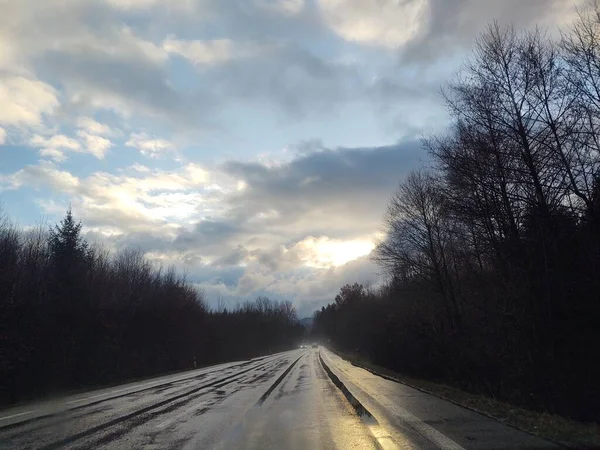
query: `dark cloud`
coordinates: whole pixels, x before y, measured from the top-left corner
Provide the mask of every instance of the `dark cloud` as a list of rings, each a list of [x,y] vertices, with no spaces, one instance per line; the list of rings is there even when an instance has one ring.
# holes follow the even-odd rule
[[[159,256],[161,264],[174,263],[187,270],[190,280],[208,288],[210,292],[237,301],[250,298],[260,291],[274,298],[295,299],[303,314],[310,314],[314,306],[330,300],[341,284],[353,281],[364,282],[377,279],[376,269],[366,256],[341,266],[325,269],[309,266],[312,249],[304,243],[325,236],[330,239],[342,241],[367,238],[380,229],[380,221],[389,197],[399,182],[410,170],[418,165],[422,151],[418,141],[404,141],[394,145],[369,148],[347,148],[329,149],[318,146],[313,151],[299,154],[291,161],[273,166],[249,162],[228,162],[221,169],[234,180],[244,180],[246,187],[222,196],[222,215],[201,220],[194,227],[175,230],[175,237],[160,231],[150,232],[132,232],[108,239],[114,248],[134,247]]]
[[[302,117],[309,113],[314,114],[322,114],[334,111],[337,106],[356,99],[365,94],[360,90],[365,89],[357,73],[353,68],[325,60],[314,53],[295,44],[283,44],[277,43],[271,46],[267,42],[265,50],[251,58],[243,58],[214,69],[210,75],[211,85],[224,99],[233,98],[238,101],[261,105],[267,102],[294,117]]]
[[[228,253],[223,256],[218,258],[210,264],[213,267],[220,267],[235,266],[244,262],[250,253],[243,246],[239,245],[239,246],[229,253]]]
[[[223,258],[240,248],[235,245],[235,238],[246,233],[242,224],[239,224],[226,218],[212,219],[208,218],[199,222],[191,232],[186,229],[182,229],[171,244],[172,248],[177,250],[196,249],[202,249],[211,255],[218,255],[219,258]]]
[[[208,110],[216,107],[215,99],[206,92],[198,91],[185,94],[175,89],[169,81],[167,71],[155,63],[141,58],[137,60],[130,57],[119,57],[101,52],[84,51],[75,57],[71,54],[54,51],[45,53],[38,61],[38,67],[43,67],[44,73],[56,80],[60,80],[70,97],[77,97],[73,104],[65,105],[65,109],[76,107],[90,109],[97,103],[106,101],[108,107],[114,102],[117,108],[121,106],[127,110],[159,118],[174,124],[196,125],[200,122],[205,123]],[[197,108],[200,103],[205,108]]]
[[[451,57],[471,47],[478,34],[491,22],[496,21],[503,25],[513,24],[518,28],[528,27],[536,24],[552,26],[563,21],[565,13],[576,4],[577,0],[570,2],[563,0],[506,0],[502,1],[490,0],[429,0],[428,12],[423,31],[401,50],[404,63],[416,62],[421,63],[430,63],[439,58]]]
[[[401,179],[420,162],[422,155],[421,144],[416,141],[405,141],[394,145],[370,148],[351,148],[327,149],[301,155],[287,163],[271,167],[261,163],[243,162],[228,162],[222,167],[223,171],[235,180],[243,180],[247,186],[242,190],[232,192],[222,198],[223,212],[221,216],[201,220],[191,229],[181,227],[174,238],[161,238],[159,233],[129,233],[117,238],[119,245],[129,244],[150,251],[194,252],[210,258],[214,267],[238,264],[251,258],[272,269],[293,267],[298,265],[297,255],[290,251],[295,244],[309,237],[327,236],[332,239],[355,239],[377,232],[389,197]]]
[[[246,220],[263,211],[273,213],[262,224],[275,229],[284,226],[292,230],[343,238],[352,234],[372,232],[376,229],[388,198],[404,175],[419,164],[422,153],[419,141],[405,141],[395,145],[372,148],[329,149],[303,155],[286,164],[270,167],[257,163],[229,162],[223,167],[227,173],[246,182],[248,188],[229,197],[232,218],[237,222]]]

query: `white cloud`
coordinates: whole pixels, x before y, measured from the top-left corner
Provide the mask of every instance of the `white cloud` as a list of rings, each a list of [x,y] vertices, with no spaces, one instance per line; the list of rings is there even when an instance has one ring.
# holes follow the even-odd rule
[[[125,10],[145,10],[159,6],[168,7],[172,9],[190,10],[194,4],[194,0],[106,0],[108,4],[118,9]]]
[[[165,139],[159,138],[152,138],[146,133],[142,132],[140,133],[132,133],[129,139],[125,144],[128,147],[136,148],[145,156],[153,158],[157,158],[168,152],[174,151],[175,147],[173,143]]]
[[[0,190],[3,189],[11,190],[18,189],[24,186],[39,188],[50,188],[55,191],[63,193],[73,193],[75,189],[79,186],[79,179],[68,172],[59,170],[53,163],[45,161],[37,165],[27,166],[20,170],[10,175],[0,175]]]
[[[90,134],[102,136],[111,136],[116,133],[107,125],[98,122],[92,118],[84,116],[82,116],[77,119],[76,124],[79,128],[85,131]]]
[[[106,0],[109,4],[117,8],[125,10],[136,9],[145,9],[153,7],[163,2],[163,0]]]
[[[94,156],[99,159],[104,159],[106,153],[112,146],[111,141],[103,137],[91,134],[82,130],[78,130],[77,134],[82,141],[83,141],[85,146],[85,150]]]
[[[170,34],[162,43],[162,48],[168,53],[178,55],[188,60],[193,64],[197,66],[213,66],[225,63],[231,60],[246,57],[250,57],[259,53],[260,49],[257,45],[237,43],[229,39],[199,40],[181,40]]]
[[[9,39],[5,38],[0,34],[0,69],[9,70],[14,70],[14,66],[17,59],[17,52],[13,43]]]
[[[103,159],[107,150],[113,145],[108,139],[98,136],[92,135],[82,130],[78,130],[77,135],[80,140],[61,134],[57,134],[50,137],[46,137],[39,135],[33,135],[28,142],[32,146],[40,149],[40,155],[44,157],[50,158],[58,162],[64,162],[67,158],[66,152],[89,153],[99,159]]]
[[[345,40],[391,48],[397,48],[414,38],[422,29],[427,12],[428,0],[316,0],[325,21],[333,31]]]
[[[293,16],[298,14],[304,9],[305,5],[305,0],[254,0],[254,2],[257,6],[266,10],[287,16]]]
[[[76,152],[81,149],[80,143],[76,140],[70,137],[60,134],[58,134],[48,138],[38,135],[32,136],[29,142],[31,146],[35,147],[40,149],[40,154],[41,156],[50,158],[58,162],[63,162],[66,158],[65,152],[70,151]]]
[[[131,169],[137,172],[143,173],[147,173],[151,171],[152,170],[148,167],[141,164],[136,163],[130,167]]]
[[[410,111],[411,124],[431,124],[427,114],[439,106],[424,101],[423,91],[434,91],[451,68],[439,55],[460,56],[480,29],[494,18],[524,27],[536,22],[551,26],[564,21],[573,5],[588,0],[505,0],[238,0],[34,0],[0,1],[0,143],[20,138],[37,147],[43,157],[62,162],[73,152],[113,158],[103,167],[116,167],[120,154],[108,151],[117,141],[153,159],[177,149],[169,137],[190,130],[219,129],[212,137],[230,135],[209,159],[235,141],[236,149],[251,141],[258,147],[270,148],[282,133],[306,133],[307,127],[279,128],[271,138],[268,126],[281,118],[271,107],[279,105],[299,118],[307,115],[312,132],[335,145],[348,127],[370,122],[363,106],[383,104]],[[151,161],[111,173],[99,171],[79,178],[47,161],[0,177],[0,189],[36,188],[45,211],[61,214],[69,200],[88,229],[108,237],[107,242],[141,247],[157,260],[193,265],[197,274],[212,269],[215,281],[231,266],[238,272],[234,282],[225,286],[230,295],[252,295],[261,289],[309,304],[331,298],[342,282],[367,280],[373,270],[365,256],[370,250],[389,194],[412,163],[415,152],[400,148],[383,149],[379,158],[367,149],[331,151],[320,144],[275,160],[253,156],[254,163],[230,165],[219,174],[196,164],[184,164],[171,171],[156,169],[162,161]],[[433,62],[422,74],[380,49],[401,49],[405,63],[410,52],[420,61]],[[329,113],[344,118],[327,120],[328,128],[314,130],[315,114]],[[174,63],[179,56],[199,69],[193,76]],[[365,130],[365,140],[388,141],[386,137]],[[340,106],[361,101],[358,114]],[[337,36],[349,42],[363,45],[339,45]],[[113,110],[125,123],[115,125]],[[126,158],[139,158],[136,151],[130,151]],[[154,130],[168,130],[165,139]],[[129,133],[142,128],[154,133]],[[46,201],[50,190],[59,194]],[[399,137],[396,129],[389,140]]]
[[[56,90],[51,86],[41,81],[20,76],[1,76],[0,81],[0,124],[9,125],[20,127],[25,126],[33,126],[40,125],[44,115],[52,113],[59,104]]]
[[[336,239],[332,239],[327,236],[321,236],[317,238],[311,236],[295,244],[301,255],[301,259],[307,266],[312,267],[324,268],[340,266],[358,258],[369,254],[373,249],[375,245],[373,239],[367,238],[346,240]]]
[[[212,65],[226,62],[232,58],[233,49],[233,45],[231,41],[227,39],[207,40],[208,41],[194,40],[178,40],[174,36],[170,36],[164,40],[162,46],[164,50],[170,53],[179,55],[189,60],[194,64],[199,65]]]
[[[42,189],[50,188],[54,191],[68,196],[87,226],[101,228],[105,227],[122,232],[146,231],[159,233],[162,237],[168,236],[190,217],[198,217],[203,207],[211,208],[211,204],[218,200],[214,190],[205,191],[203,186],[209,186],[211,182],[209,173],[196,164],[188,164],[175,171],[151,170],[142,166],[134,166],[127,174],[117,175],[101,172],[97,172],[85,178],[79,178],[66,171],[60,171],[54,163],[44,161],[37,165],[28,166],[10,175],[0,175],[0,189],[14,190],[26,186]],[[35,140],[55,144],[70,145],[74,147],[76,142],[71,141],[65,136],[55,136],[47,140],[40,137]],[[50,207],[51,203],[42,203]]]

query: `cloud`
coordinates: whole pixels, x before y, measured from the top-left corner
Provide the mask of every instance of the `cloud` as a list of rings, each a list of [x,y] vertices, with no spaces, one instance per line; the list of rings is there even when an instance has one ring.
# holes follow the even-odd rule
[[[397,48],[410,41],[420,32],[423,25],[424,14],[428,4],[428,0],[317,0],[325,21],[332,30],[345,40],[391,48]]]
[[[143,172],[132,170],[127,174],[115,175],[103,172],[97,172],[83,179],[72,197],[74,206],[76,206],[87,225],[98,228],[107,227],[116,231],[120,234],[140,232],[157,234],[168,239],[179,226],[178,223],[194,216],[198,207],[211,202],[203,194],[209,181],[208,174],[196,165],[188,164],[175,171],[152,170]]]
[[[169,55],[160,45],[160,40],[156,41],[143,35],[144,26],[136,28],[129,25],[121,11],[102,1],[92,0],[72,0],[40,2],[32,0],[7,3],[0,19],[0,45],[11,49],[11,60],[6,62],[13,71],[18,69],[30,73],[42,73],[45,79],[60,87],[62,98],[61,112],[71,114],[93,114],[97,109],[113,111],[124,117],[141,116],[155,120],[159,119],[179,126],[197,122],[204,112],[198,108],[197,104],[210,105],[209,92],[183,93],[177,90],[170,81],[168,69]]]
[[[60,162],[64,161],[66,158],[65,152],[70,151],[79,151],[81,148],[80,143],[74,139],[62,134],[58,134],[48,138],[38,135],[34,135],[30,140],[30,145],[40,148],[40,155],[54,160]]]
[[[89,153],[99,159],[103,159],[107,151],[113,145],[108,139],[98,136],[92,135],[80,129],[77,133],[79,140],[62,134],[57,134],[50,137],[45,137],[37,134],[32,136],[29,141],[30,145],[39,149],[40,156],[51,159],[57,162],[64,162],[67,158],[67,152],[84,153]]]
[[[92,135],[105,136],[112,136],[116,134],[108,125],[98,122],[92,118],[83,116],[77,118],[76,125],[83,131]]]
[[[305,230],[316,236],[323,235],[347,238],[347,229],[360,230],[359,233],[370,233],[377,228],[385,203],[401,177],[418,164],[421,153],[420,143],[412,141],[405,141],[398,144],[372,148],[329,149],[302,155],[288,163],[273,168],[257,163],[232,162],[226,163],[223,170],[233,178],[244,181],[246,188],[231,194],[229,200],[232,216],[237,220],[260,222],[262,227],[273,227],[274,231],[284,226],[292,226],[297,230]],[[347,220],[353,220],[352,226],[348,226]]]
[[[353,68],[333,61],[328,61],[300,46],[293,44],[267,46],[252,58],[232,60],[228,65],[215,68],[211,77],[213,90],[222,98],[228,99],[234,98],[237,103],[256,105],[262,108],[265,104],[276,107],[291,117],[300,118],[311,112],[315,114],[324,114],[335,110],[336,106],[360,99],[364,92],[365,85]]]
[[[286,16],[294,16],[300,13],[305,7],[305,0],[254,0],[254,4],[259,7],[267,11],[279,14]]]
[[[404,139],[392,145],[376,146],[445,123],[443,111],[434,93],[452,71],[481,28],[494,19],[522,27],[537,22],[552,27],[566,18],[580,1],[542,0],[497,2],[490,0],[57,0],[4,2],[0,25],[0,141],[36,147],[47,160],[0,175],[0,189],[18,194],[20,188],[31,187],[45,212],[59,215],[70,202],[88,234],[114,248],[139,247],[157,262],[187,267],[191,278],[206,289],[235,301],[263,293],[280,298],[294,298],[304,312],[330,300],[342,283],[376,278],[368,259],[388,198],[400,179],[418,163],[423,154],[418,142]],[[357,135],[365,147],[335,148],[336,143],[347,141]],[[290,132],[297,143],[278,153],[259,153],[283,146]],[[66,166],[57,164],[76,153],[87,153],[104,162],[76,157]],[[232,160],[231,154],[242,147],[245,160]],[[211,165],[222,156],[226,163]]]
[[[273,166],[252,162],[228,162],[221,169],[233,180],[243,181],[244,189],[230,189],[219,199],[226,207],[217,218],[201,220],[194,229],[181,229],[169,245],[170,249],[196,252],[214,267],[241,266],[245,269],[237,284],[227,288],[226,295],[238,299],[260,290],[275,296],[294,298],[306,313],[317,303],[332,299],[335,292],[343,282],[377,280],[376,269],[366,258],[373,247],[387,200],[402,177],[419,163],[420,143],[412,141],[404,141],[394,145],[370,148],[350,148],[328,149],[318,145],[316,151],[300,153],[290,161]],[[204,271],[202,266],[188,269],[191,275]],[[352,262],[361,260],[360,269]]]
[[[175,147],[173,143],[164,139],[152,138],[147,133],[141,132],[143,133],[132,133],[129,139],[125,144],[125,146],[138,149],[140,153],[151,158],[158,158],[168,152],[174,151]]]
[[[536,24],[553,28],[570,20],[573,16],[577,7],[584,7],[590,3],[586,0],[565,1],[561,0],[533,0],[525,2],[518,0],[508,0],[500,2],[493,0],[316,0],[325,24],[335,33],[345,40],[361,44],[401,50],[404,62],[433,62],[436,58],[455,55],[469,47],[485,25],[495,20],[505,24],[514,24],[518,27],[527,27]]]
[[[193,40],[178,40],[173,36],[169,36],[162,44],[164,50],[170,53],[179,55],[189,60],[194,64],[199,65],[211,65],[226,62],[232,58],[233,48],[232,42],[227,39],[219,39],[207,41]]]
[[[46,161],[36,165],[27,166],[12,174],[8,175],[0,174],[0,190],[14,190],[23,187],[31,187],[39,189],[44,188],[49,188],[55,192],[66,193],[73,193],[80,183],[79,179],[68,172],[59,170],[55,164]]]
[[[117,175],[104,172],[96,172],[84,178],[79,178],[66,171],[59,169],[54,163],[43,161],[36,165],[30,165],[12,174],[0,176],[0,189],[15,190],[24,187],[30,187],[46,192],[48,188],[55,193],[66,195],[73,207],[89,227],[97,230],[108,229],[117,234],[140,232],[155,232],[163,238],[173,235],[174,230],[178,229],[177,221],[184,221],[195,216],[198,208],[216,201],[208,173],[196,164],[186,164],[176,171],[153,170],[139,171],[134,168],[125,174]],[[63,137],[59,138],[55,136],[50,141],[68,143]],[[55,204],[45,203],[53,208]]]
[[[147,240],[133,232],[123,238],[148,251],[166,248],[202,258],[203,264],[224,267],[230,264],[256,265],[276,271],[303,268],[321,269],[325,267],[338,266],[370,252],[389,196],[402,176],[418,164],[419,144],[415,142],[403,142],[387,147],[323,150],[313,153],[299,155],[291,161],[275,166],[249,162],[230,162],[209,172],[197,166],[187,165],[162,182],[162,189],[152,189],[158,181],[158,174],[145,167],[136,167],[133,175],[112,179],[105,174],[95,175],[86,182],[110,191],[115,198],[111,200],[99,194],[86,198],[86,204],[107,204],[113,210],[131,210],[136,202],[148,205],[147,216],[169,218],[182,225],[167,236],[156,235]],[[171,194],[161,193],[175,179]],[[101,227],[103,218],[99,214],[93,225]],[[125,203],[115,201],[129,199],[136,186],[134,199]],[[238,182],[243,182],[244,189],[237,188]],[[160,177],[167,177],[167,173],[161,173]]]
[[[56,90],[51,86],[41,81],[20,76],[6,76],[0,76],[0,124],[17,127],[24,127],[40,125],[44,115],[50,114],[58,107],[59,103]]]
[[[321,301],[332,296],[342,282],[351,282],[350,276],[376,280],[375,269],[364,259],[372,249],[388,197],[402,176],[418,164],[420,145],[413,141],[403,141],[393,145],[378,147],[329,149],[321,145],[311,145],[312,151],[298,153],[291,159],[276,165],[254,162],[229,162],[219,167],[207,168],[194,164],[183,164],[175,171],[152,169],[138,164],[117,175],[99,171],[80,179],[48,163],[27,167],[14,174],[0,178],[0,186],[11,190],[28,185],[41,190],[46,186],[56,192],[66,194],[77,215],[83,219],[86,230],[111,248],[138,247],[156,261],[186,269],[192,281],[215,287],[223,281],[218,274],[228,273],[227,284],[221,292],[238,301],[262,291],[274,297],[296,298],[298,302],[312,305],[315,298]],[[364,262],[355,270],[353,260]],[[56,204],[45,204],[49,208],[56,209]],[[244,189],[237,188],[238,182],[243,182]]]
[[[136,10],[147,10],[158,6],[163,7],[167,7],[175,9],[180,9],[183,11],[187,11],[191,10],[196,0],[107,0],[108,3],[115,8],[127,11]]]
[[[260,51],[259,47],[246,44],[236,43],[229,39],[197,40],[181,40],[172,35],[163,40],[162,47],[167,53],[178,55],[190,61],[193,65],[200,66],[212,66],[225,63],[234,59],[239,58],[251,57]]]
[[[99,159],[104,159],[106,153],[112,146],[111,141],[103,137],[91,134],[82,130],[77,131],[77,136],[84,142],[85,150]]]
[[[422,29],[412,40],[408,41],[402,50],[404,62],[431,62],[438,58],[456,55],[472,46],[474,40],[486,25],[495,20],[499,21],[502,25],[514,24],[517,28],[529,27],[536,24],[549,27],[551,32],[556,32],[556,26],[566,24],[574,15],[577,7],[582,7],[588,4],[588,0],[532,0],[525,2],[518,0],[507,0],[500,2],[493,0],[428,0],[428,6],[422,22]]]
[[[275,299],[292,299],[297,309],[299,317],[311,316],[314,311],[324,305],[333,301],[336,294],[344,284],[357,282],[365,284],[375,284],[378,280],[378,268],[365,256],[341,266],[315,270],[298,270],[286,272],[275,272],[267,268],[258,266],[244,267],[234,267],[227,269],[220,268],[216,273],[206,266],[199,272],[191,272],[189,279],[196,282],[198,287],[206,293],[208,300],[216,306],[216,298],[221,298],[225,303],[227,307],[233,307],[237,304],[246,300],[254,298],[258,295],[265,295]]]
[[[186,268],[191,280],[198,282],[208,291],[221,294],[233,302],[246,299],[260,292],[277,298],[294,298],[307,314],[316,303],[331,299],[341,284],[352,281],[377,281],[376,269],[366,258],[373,247],[387,200],[401,178],[419,163],[419,142],[404,141],[394,145],[370,148],[351,148],[329,149],[318,145],[316,151],[300,153],[289,161],[274,165],[252,162],[230,162],[222,165],[220,176],[214,167],[212,177],[226,176],[230,181],[221,183],[224,189],[210,191],[206,189],[189,201],[198,203],[190,218],[197,218],[194,224],[171,229],[168,234],[155,231],[133,231],[113,238],[114,246],[134,246],[150,252],[156,260]],[[228,279],[227,286],[221,286],[217,274],[221,272],[235,273],[236,277]],[[237,189],[237,181],[243,181],[244,189]],[[357,268],[353,261],[362,261]]]
[[[100,0],[39,2],[24,0],[9,5],[5,15],[9,20],[0,18],[0,43],[11,49],[11,67],[21,66],[29,73],[43,74],[43,79],[60,91],[61,104],[57,111],[62,115],[93,116],[98,112],[114,112],[127,121],[147,121],[191,134],[201,131],[227,129],[226,112],[247,106],[279,110],[280,119],[299,120],[313,115],[338,114],[339,108],[350,103],[363,102],[365,106],[382,103],[381,96],[375,95],[372,79],[359,64],[349,64],[338,56],[316,7],[301,0],[272,1],[266,0],[223,2],[212,0],[172,2],[145,0],[116,0],[108,3]],[[210,34],[200,25],[209,19],[213,30]],[[324,50],[314,46],[314,39],[324,38]],[[92,136],[109,136],[85,130]]]

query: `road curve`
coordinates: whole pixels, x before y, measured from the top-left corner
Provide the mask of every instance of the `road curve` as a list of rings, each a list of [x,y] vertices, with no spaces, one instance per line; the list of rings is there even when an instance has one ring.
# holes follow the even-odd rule
[[[436,449],[440,448],[469,449],[489,449],[514,448],[526,450],[558,448],[552,444],[500,424],[490,419],[397,383],[383,379],[353,366],[325,349],[300,349],[250,360],[230,363],[53,400],[0,411],[0,449],[7,449],[122,449],[238,449],[247,448],[268,449]]]

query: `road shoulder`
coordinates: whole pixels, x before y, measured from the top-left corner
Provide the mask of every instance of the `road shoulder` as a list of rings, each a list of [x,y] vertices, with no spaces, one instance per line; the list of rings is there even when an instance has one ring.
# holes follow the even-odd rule
[[[557,449],[559,445],[524,432],[439,397],[377,375],[356,366],[323,348],[324,360],[359,401],[363,404],[383,423],[389,427],[397,429],[400,433],[415,432],[425,437],[438,448],[487,449]]]
[[[420,379],[410,378],[388,369],[363,360],[352,355],[338,354],[353,365],[364,369],[372,373],[446,400],[489,417],[500,422],[550,441],[558,443],[568,448],[589,450],[600,449],[600,424],[586,423],[579,422],[557,415],[532,411],[482,395],[470,393],[455,387]]]

